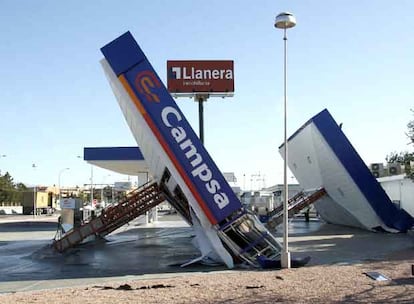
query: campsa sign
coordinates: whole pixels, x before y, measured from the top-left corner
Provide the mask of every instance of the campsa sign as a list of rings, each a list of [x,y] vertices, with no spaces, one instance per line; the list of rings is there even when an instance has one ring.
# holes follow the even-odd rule
[[[199,93],[206,93],[214,95],[220,95],[231,96],[234,92],[234,65],[232,60],[222,60],[184,61],[175,60],[173,61],[167,61],[167,79],[168,91],[174,95],[193,95]]]

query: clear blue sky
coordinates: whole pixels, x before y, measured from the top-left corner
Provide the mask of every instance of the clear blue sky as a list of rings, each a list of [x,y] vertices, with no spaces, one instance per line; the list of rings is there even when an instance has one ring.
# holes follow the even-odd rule
[[[343,130],[366,163],[382,162],[390,151],[410,150],[405,134],[407,122],[413,117],[408,109],[413,108],[414,29],[414,2],[410,1],[343,1],[189,1],[28,1],[0,0],[0,155],[7,154],[6,158],[0,158],[0,170],[10,172],[16,181],[48,185],[57,184],[59,171],[68,166],[70,170],[62,174],[62,185],[81,185],[89,182],[90,166],[76,156],[83,156],[83,148],[87,146],[123,146],[136,145],[99,64],[101,47],[129,29],[132,33],[164,81],[166,77],[166,61],[170,59],[231,59],[235,61],[235,97],[225,99],[211,99],[205,105],[205,140],[207,148],[222,171],[235,171],[241,186],[250,187],[250,175],[259,172],[265,177],[267,186],[281,182],[283,162],[276,149],[283,141],[283,48],[282,32],[273,27],[274,17],[281,11],[292,11],[297,19],[297,26],[289,31],[289,93],[289,133],[293,132],[311,117],[327,107],[338,123],[343,122]],[[195,129],[198,129],[198,105],[189,99],[178,99],[178,103]],[[95,183],[125,180],[123,176],[95,169]]]

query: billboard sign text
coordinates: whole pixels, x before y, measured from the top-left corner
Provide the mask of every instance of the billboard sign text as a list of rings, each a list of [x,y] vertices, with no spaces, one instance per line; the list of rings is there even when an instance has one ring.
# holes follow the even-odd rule
[[[173,94],[182,95],[193,95],[197,93],[222,94],[231,96],[234,92],[234,65],[232,60],[215,60],[191,61],[175,60],[173,61],[167,61],[167,81],[168,91]]]

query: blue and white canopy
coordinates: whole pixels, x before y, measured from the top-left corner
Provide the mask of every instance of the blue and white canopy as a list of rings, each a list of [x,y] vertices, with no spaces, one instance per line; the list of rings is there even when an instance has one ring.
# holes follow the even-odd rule
[[[84,150],[84,160],[93,165],[115,172],[128,175],[137,175],[142,172],[148,172],[148,167],[140,150],[138,147],[85,147]]]
[[[325,109],[307,122],[288,139],[288,166],[304,189],[313,189],[323,186],[329,195],[318,201],[315,205],[321,217],[330,223],[352,226],[370,230],[384,230],[392,232],[405,231],[414,225],[414,219],[406,212],[397,208],[389,198],[344,134],[329,112]],[[283,145],[279,147],[279,153],[284,157]]]

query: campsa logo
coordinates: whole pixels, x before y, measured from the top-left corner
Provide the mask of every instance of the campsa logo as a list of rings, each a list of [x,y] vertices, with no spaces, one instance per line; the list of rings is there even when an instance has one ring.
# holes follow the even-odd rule
[[[160,101],[159,97],[155,92],[154,94],[154,89],[161,88],[161,84],[160,82],[154,74],[153,72],[146,70],[141,72],[136,76],[135,81],[134,83],[136,88],[140,94],[144,95],[145,99],[150,102],[154,102],[159,103]]]
[[[225,208],[229,203],[229,199],[225,192],[221,191],[222,187],[219,182],[213,176],[214,171],[211,170],[201,154],[198,151],[196,146],[187,135],[185,122],[177,109],[171,106],[167,106],[161,110],[161,116],[163,124],[170,129],[170,133],[191,166],[191,172],[189,172],[194,178],[198,178],[202,183],[206,189],[213,197],[215,203],[219,209]]]
[[[171,67],[169,75],[170,78],[179,80],[181,79],[188,80],[192,79],[201,80],[231,80],[233,79],[233,71],[230,69],[198,69],[194,67]]]

